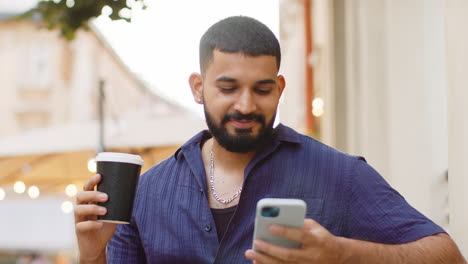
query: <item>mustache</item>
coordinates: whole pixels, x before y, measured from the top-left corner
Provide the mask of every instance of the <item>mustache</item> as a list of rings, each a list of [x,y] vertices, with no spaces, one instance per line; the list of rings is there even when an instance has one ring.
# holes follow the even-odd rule
[[[222,124],[224,124],[231,120],[242,121],[240,120],[251,121],[257,121],[261,123],[261,124],[265,124],[265,118],[263,115],[254,113],[243,115],[245,114],[237,113],[229,113],[225,115],[224,116],[222,120]]]

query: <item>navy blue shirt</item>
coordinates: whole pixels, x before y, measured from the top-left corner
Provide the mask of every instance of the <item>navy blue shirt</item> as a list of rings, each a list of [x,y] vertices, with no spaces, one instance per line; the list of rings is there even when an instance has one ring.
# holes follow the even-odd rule
[[[256,202],[262,198],[269,197],[294,198],[303,199],[307,204],[307,217],[317,221],[334,235],[386,244],[395,244],[409,242],[444,231],[408,204],[400,194],[389,186],[383,178],[361,158],[344,154],[309,137],[302,135],[281,124],[275,130],[274,141],[256,154],[245,170],[243,190],[237,208],[222,240],[218,241],[215,223],[207,199],[207,186],[201,152],[201,144],[210,136],[207,131],[201,132],[186,143],[172,156],[149,170],[141,176],[138,186],[131,223],[127,225],[119,225],[114,236],[108,245],[108,263],[250,263],[244,256],[244,252],[252,246]]]

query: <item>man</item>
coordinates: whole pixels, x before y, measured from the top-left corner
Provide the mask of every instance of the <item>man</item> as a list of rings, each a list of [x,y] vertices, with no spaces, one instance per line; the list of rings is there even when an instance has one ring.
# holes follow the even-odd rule
[[[107,199],[106,195],[92,190],[100,180],[100,175],[93,176],[84,186],[85,191],[78,194],[75,212],[76,227],[81,263],[125,263],[252,263],[357,263],[464,263],[463,258],[450,237],[439,227],[414,209],[394,190],[361,158],[346,155],[281,125],[273,127],[279,100],[285,86],[285,78],[278,74],[281,58],[278,40],[266,26],[249,17],[230,17],[215,24],[205,33],[200,42],[200,62],[201,74],[191,74],[189,81],[195,101],[203,105],[209,131],[203,131],[184,144],[173,156],[150,169],[140,178],[131,223],[127,225],[115,225],[96,221],[96,216],[105,214],[105,208],[93,204]],[[256,202],[265,197],[301,198],[308,206],[304,228],[298,229],[276,226],[269,227],[272,233],[301,242],[301,249],[288,249],[274,246],[262,241],[252,241]],[[253,242],[263,253],[250,250]]]

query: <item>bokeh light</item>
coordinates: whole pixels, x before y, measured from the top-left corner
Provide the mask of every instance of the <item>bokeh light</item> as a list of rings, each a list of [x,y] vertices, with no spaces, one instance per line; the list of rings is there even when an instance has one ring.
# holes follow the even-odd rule
[[[64,201],[61,206],[62,213],[63,212],[67,214],[72,212],[74,207],[72,202],[68,201]]]
[[[76,195],[78,191],[78,189],[76,185],[74,184],[70,184],[66,186],[65,191],[66,195],[70,197],[72,197],[76,196]]]
[[[26,187],[25,183],[21,181],[17,181],[14,185],[13,188],[14,192],[18,193],[19,194],[24,193],[26,189]]]
[[[313,106],[313,108],[323,108],[324,104],[324,102],[322,98],[318,97],[314,99],[312,104]]]
[[[39,197],[40,193],[40,191],[38,187],[36,186],[32,186],[28,188],[28,194],[31,199],[37,199]]]
[[[6,195],[6,193],[3,188],[0,187],[0,200],[4,200]]]
[[[96,173],[97,169],[96,166],[96,162],[94,158],[92,158],[88,160],[87,166],[88,170],[92,173]]]
[[[324,102],[322,98],[318,97],[314,99],[312,103],[312,114],[317,117],[319,117],[323,115],[324,111]]]

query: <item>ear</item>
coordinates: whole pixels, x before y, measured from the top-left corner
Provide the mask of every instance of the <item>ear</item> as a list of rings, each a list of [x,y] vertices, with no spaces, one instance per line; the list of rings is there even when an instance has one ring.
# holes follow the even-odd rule
[[[189,82],[194,99],[198,104],[203,104],[203,98],[202,100],[203,92],[203,79],[200,73],[192,73],[189,78]]]
[[[286,83],[285,79],[283,75],[278,75],[278,82],[279,92],[279,96],[280,98],[282,94],[286,85]]]

